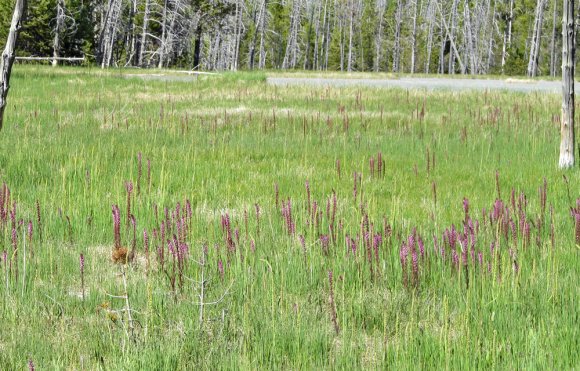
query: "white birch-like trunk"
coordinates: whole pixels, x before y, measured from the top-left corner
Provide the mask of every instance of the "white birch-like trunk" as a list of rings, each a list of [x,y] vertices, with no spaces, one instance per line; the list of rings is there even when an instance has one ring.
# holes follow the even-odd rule
[[[532,35],[531,46],[527,71],[527,75],[530,77],[536,77],[538,70],[538,65],[541,37],[544,10],[545,0],[538,0],[536,9],[533,34]]]
[[[52,61],[52,66],[55,67],[58,65],[58,58],[60,57],[61,39],[61,34],[64,29],[65,18],[64,7],[64,0],[57,0],[57,12],[55,20],[56,20],[55,25],[54,31],[53,46],[53,55],[54,59]]]
[[[506,64],[510,46],[511,46],[512,25],[513,17],[513,12],[514,0],[510,0],[510,11],[509,15],[508,22],[504,36],[502,51],[501,67],[502,75],[504,72],[505,64]],[[557,1],[559,0],[554,0]]]
[[[413,8],[413,22],[411,38],[411,61],[410,74],[414,74],[415,70],[416,58],[416,52],[417,32],[417,19],[418,15],[417,12],[418,6],[417,1],[420,1],[418,0],[412,0]]]
[[[562,105],[561,136],[559,166],[561,168],[569,168],[575,165],[575,153],[574,115],[575,109],[574,105],[575,99],[574,83],[575,63],[575,37],[574,0],[563,0],[563,10],[562,33],[563,38],[562,47]]]
[[[403,4],[402,0],[397,0],[397,7],[395,15],[395,32],[394,36],[393,59],[393,69],[392,69],[394,73],[398,73],[400,68],[400,39],[402,19],[403,8]]]
[[[26,0],[16,0],[15,6],[7,39],[3,53],[0,62],[0,129],[2,128],[4,111],[6,106],[8,92],[10,87],[9,83],[12,67],[15,57],[15,51],[18,34],[22,26],[22,18],[27,6]]]
[[[428,4],[427,11],[428,32],[427,36],[426,47],[425,73],[428,74],[430,71],[431,53],[432,55],[433,38],[435,19],[434,2],[437,0],[430,0]]]
[[[139,52],[138,63],[139,67],[144,67],[144,57],[146,49],[147,36],[148,28],[150,13],[150,0],[145,0],[144,15],[142,30],[140,46]]]
[[[556,47],[556,39],[557,31],[556,33],[557,17],[557,8],[558,0],[555,0],[554,3],[553,10],[552,29],[552,33],[550,47],[550,76],[556,76],[556,51],[555,53]]]

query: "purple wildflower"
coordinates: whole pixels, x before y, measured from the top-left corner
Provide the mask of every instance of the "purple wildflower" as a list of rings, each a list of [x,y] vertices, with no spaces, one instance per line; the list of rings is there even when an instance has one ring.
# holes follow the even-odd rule
[[[223,281],[224,277],[224,269],[223,265],[222,260],[219,260],[218,263],[218,271],[220,275],[221,280]]]

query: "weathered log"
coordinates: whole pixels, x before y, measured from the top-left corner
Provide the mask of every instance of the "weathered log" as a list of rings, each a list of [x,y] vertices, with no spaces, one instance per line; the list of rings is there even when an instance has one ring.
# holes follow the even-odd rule
[[[10,85],[9,84],[10,76],[15,56],[15,52],[17,37],[22,25],[22,19],[26,6],[26,0],[17,0],[15,6],[9,32],[4,50],[0,62],[0,130],[3,125],[3,116],[6,105],[6,101]]]

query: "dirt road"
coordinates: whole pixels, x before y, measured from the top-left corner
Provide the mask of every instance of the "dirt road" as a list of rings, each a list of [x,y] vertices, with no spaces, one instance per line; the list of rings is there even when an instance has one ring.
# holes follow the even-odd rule
[[[473,79],[451,78],[416,78],[406,77],[395,79],[339,78],[314,78],[292,77],[268,77],[267,82],[272,85],[285,86],[300,85],[333,86],[341,87],[350,86],[364,86],[382,88],[418,89],[435,90],[451,90],[455,91],[468,90],[505,90],[521,92],[536,92],[561,93],[561,82],[557,81],[529,80],[505,79],[506,80],[492,79]],[[576,83],[576,91],[579,92],[578,85]]]

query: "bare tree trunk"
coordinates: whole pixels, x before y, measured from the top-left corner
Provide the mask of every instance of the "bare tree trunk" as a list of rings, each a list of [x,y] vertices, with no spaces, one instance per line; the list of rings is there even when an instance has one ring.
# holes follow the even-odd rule
[[[64,0],[57,0],[57,9],[55,21],[54,35],[53,42],[53,55],[54,59],[52,61],[52,66],[55,67],[58,65],[58,59],[60,55],[61,41],[61,34],[64,29],[65,18],[64,7]]]
[[[261,10],[262,15],[260,19],[260,40],[259,55],[259,59],[258,66],[259,64],[259,69],[264,69],[266,61],[265,48],[264,36],[265,30],[265,20],[267,16],[266,7],[266,0],[263,0],[262,7],[262,12]]]
[[[375,52],[374,71],[377,72],[379,71],[381,63],[381,52],[383,45],[383,29],[384,15],[386,4],[386,0],[379,0],[377,3],[377,13],[379,21],[377,33],[375,40]]]
[[[127,37],[126,48],[127,56],[126,65],[134,65],[134,60],[136,52],[135,50],[136,46],[137,33],[136,30],[135,17],[137,13],[137,0],[131,0],[131,4],[129,18],[129,23],[130,21],[129,27],[130,31]]]
[[[471,12],[467,0],[464,0],[464,38],[466,41],[466,50],[467,56],[469,63],[470,74],[476,74],[476,59],[473,41],[471,18]]]
[[[508,20],[508,24],[506,30],[504,34],[504,38],[502,50],[502,56],[501,65],[502,75],[504,72],[504,68],[507,61],[508,51],[511,45],[512,26],[513,16],[513,12],[514,0],[510,0],[510,11]],[[559,0],[554,0],[557,1]]]
[[[121,10],[121,0],[109,0],[107,11],[100,38],[100,48],[101,68],[109,67],[110,66],[113,53],[113,49],[116,36],[117,28]]]
[[[556,74],[556,55],[555,51],[556,47],[556,36],[557,12],[557,8],[558,0],[555,0],[553,9],[552,32],[550,48],[550,76],[554,77]]]
[[[145,0],[144,16],[142,30],[140,47],[139,52],[138,64],[140,67],[144,67],[144,58],[146,47],[146,40],[148,29],[149,20],[150,14],[150,0]]]
[[[411,38],[411,63],[410,74],[414,74],[415,70],[416,58],[416,52],[417,30],[417,23],[418,11],[417,13],[418,6],[417,1],[420,1],[418,0],[410,0],[412,1],[413,11],[413,22]]]
[[[161,39],[160,38],[161,44],[159,48],[159,55],[158,68],[162,68],[163,66],[165,52],[166,46],[165,47],[166,42],[167,26],[167,15],[168,11],[167,11],[169,0],[165,0],[164,3],[163,9],[161,26],[162,30]]]
[[[496,4],[497,6],[496,0],[492,0],[494,1],[493,10],[491,14],[491,19],[487,21],[492,23],[491,24],[488,32],[488,24],[486,24],[486,31],[488,34],[487,52],[487,56],[486,65],[484,73],[489,74],[491,66],[493,62],[494,53],[493,48],[495,42],[494,35],[494,29],[496,25]],[[489,13],[489,7],[488,10]],[[491,0],[490,1],[491,4]]]
[[[569,168],[575,165],[575,148],[574,119],[575,105],[574,77],[575,69],[575,37],[574,0],[563,0],[563,10],[562,33],[563,38],[562,47],[562,90],[563,96],[562,107],[561,136],[559,166],[561,168]]]
[[[402,19],[403,8],[403,4],[402,0],[397,0],[397,6],[395,16],[395,29],[393,53],[393,72],[398,73],[400,66],[400,39]]]
[[[455,36],[455,31],[457,27],[457,21],[458,13],[457,11],[459,3],[459,0],[453,0],[451,14],[451,24],[449,32],[449,36],[450,40],[454,40]],[[450,53],[449,59],[448,74],[455,74],[455,53]],[[465,71],[460,71],[463,73]]]
[[[244,3],[240,0],[236,1],[236,30],[234,46],[233,61],[231,68],[232,70],[236,71],[238,68],[239,55],[241,39],[244,32],[243,15],[243,11]]]
[[[347,67],[347,71],[350,72],[352,71],[352,57],[353,41],[353,37],[354,29],[353,31],[354,23],[354,0],[349,1],[349,11],[350,15],[349,20],[349,39],[348,52]]]
[[[438,73],[440,74],[444,74],[445,72],[445,46],[447,42],[447,38],[448,34],[440,24],[440,41],[441,41],[439,49],[439,54]],[[443,20],[443,15],[442,17],[442,22]]]
[[[282,67],[284,69],[291,68],[295,68],[296,62],[298,43],[297,41],[300,24],[301,0],[293,0],[292,12],[290,16],[290,28],[287,42],[285,55],[283,60]]]
[[[314,5],[311,5],[311,10],[308,25],[306,39],[306,44],[304,61],[303,68],[304,70],[311,69],[312,69],[312,63],[310,57],[311,40],[312,34],[312,24],[314,20],[314,17],[315,9]]]
[[[253,17],[254,29],[254,33],[251,41],[249,46],[248,57],[248,68],[253,71],[254,66],[255,56],[255,52],[260,22],[260,19],[262,15],[262,6],[261,6],[256,15],[255,9]]]
[[[26,0],[16,0],[15,6],[7,39],[6,42],[5,48],[2,54],[2,58],[0,61],[0,129],[2,128],[4,111],[6,106],[8,92],[10,87],[9,83],[11,71],[15,56],[15,50],[18,34],[22,26],[22,18],[27,5]]]
[[[326,46],[329,40],[327,38],[327,27],[329,27],[330,21],[330,14],[328,14],[328,0],[325,0],[323,13],[322,28],[322,38],[320,47],[319,56],[317,62],[317,69],[320,70],[325,68],[324,56],[325,54]]]
[[[344,31],[343,22],[344,18],[342,14],[338,16],[339,28],[339,38],[340,38],[339,42],[340,62],[340,72],[344,71],[344,49],[345,51],[344,42]],[[336,10],[336,6],[335,4],[335,8]]]
[[[432,50],[433,42],[433,38],[435,19],[435,15],[436,13],[434,7],[434,2],[437,0],[430,0],[428,4],[427,11],[428,31],[426,45],[426,51],[425,72],[427,75],[430,71],[430,66]]]
[[[319,51],[320,29],[320,18],[322,10],[322,1],[318,1],[318,7],[315,26],[315,38],[313,56],[312,69],[314,70],[319,69]],[[326,1],[328,0],[325,0],[325,4],[324,7],[326,10]],[[324,16],[326,15],[325,13]]]
[[[544,10],[545,0],[538,0],[537,4],[535,17],[534,24],[534,28],[531,42],[531,46],[527,71],[527,75],[531,77],[536,77],[538,70],[538,65],[541,37]]]

